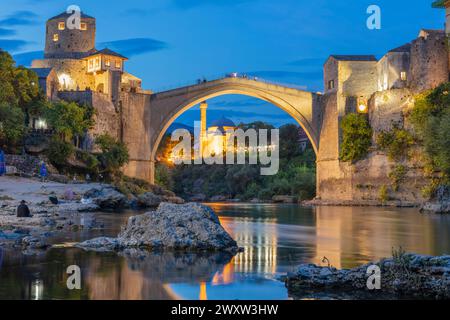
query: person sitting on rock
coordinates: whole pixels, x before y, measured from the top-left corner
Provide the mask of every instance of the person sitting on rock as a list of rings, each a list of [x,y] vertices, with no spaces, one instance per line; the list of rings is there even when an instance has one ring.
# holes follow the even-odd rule
[[[31,217],[30,211],[27,205],[26,206],[26,201],[22,200],[20,203],[20,204],[17,209],[17,217]]]

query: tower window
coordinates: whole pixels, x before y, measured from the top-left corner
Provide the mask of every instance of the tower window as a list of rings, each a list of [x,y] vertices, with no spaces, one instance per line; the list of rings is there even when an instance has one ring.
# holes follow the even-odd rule
[[[115,67],[119,69],[122,67],[121,61],[119,60],[117,60],[115,64]]]
[[[53,41],[55,42],[59,41],[59,35],[58,34],[54,34],[53,37]]]
[[[109,59],[108,58],[105,62],[105,65],[109,67],[110,67],[111,63]]]
[[[334,80],[329,80],[328,83],[328,89],[330,90],[335,88],[335,84]]]
[[[59,22],[58,25],[58,29],[60,30],[64,30],[65,28],[65,22]]]
[[[80,25],[80,29],[84,31],[88,30],[87,29],[87,23],[83,23],[83,21]]]
[[[402,81],[406,81],[407,79],[407,73],[404,71],[402,71],[400,75]]]

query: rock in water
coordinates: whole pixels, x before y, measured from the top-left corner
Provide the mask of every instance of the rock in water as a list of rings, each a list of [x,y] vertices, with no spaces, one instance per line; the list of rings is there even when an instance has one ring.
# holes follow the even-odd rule
[[[83,199],[91,199],[93,203],[97,205],[103,209],[119,209],[125,207],[127,203],[127,199],[125,195],[110,187],[106,187],[100,189],[94,188],[88,191],[84,194]]]
[[[146,192],[146,193],[139,195],[137,200],[138,206],[145,208],[158,207],[159,205],[162,201],[161,197],[156,195],[151,192]]]
[[[118,237],[118,241],[122,247],[144,247],[152,249],[167,249],[193,251],[219,251],[223,250],[238,251],[237,244],[224,229],[214,211],[208,207],[197,203],[190,203],[181,205],[163,202],[156,211],[137,216],[130,217],[127,224],[122,230]]]

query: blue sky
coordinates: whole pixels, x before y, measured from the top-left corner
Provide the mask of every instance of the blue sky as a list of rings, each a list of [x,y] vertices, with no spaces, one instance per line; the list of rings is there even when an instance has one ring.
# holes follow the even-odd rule
[[[62,12],[71,4],[78,4],[84,12],[97,18],[97,49],[107,46],[128,56],[131,60],[125,65],[128,71],[142,78],[145,88],[157,91],[190,83],[201,77],[209,79],[231,72],[240,72],[255,75],[268,80],[299,85],[313,91],[322,91],[322,64],[330,54],[374,54],[380,57],[388,50],[410,41],[415,38],[421,28],[442,29],[444,22],[444,11],[431,8],[431,0],[248,0],[137,0],[131,1],[107,0],[61,0],[22,0],[8,1],[2,0],[0,14],[0,47],[13,53],[19,63],[27,64],[31,58],[39,57],[44,46],[45,22],[48,18]],[[236,122],[258,120],[269,121],[277,125],[294,121],[286,114],[277,108],[257,100],[240,96],[224,97],[210,101],[210,120],[223,114],[230,117]],[[372,4],[380,5],[382,12],[382,30],[370,30],[366,28],[367,7]],[[198,110],[193,109],[182,116],[183,123],[198,118]]]

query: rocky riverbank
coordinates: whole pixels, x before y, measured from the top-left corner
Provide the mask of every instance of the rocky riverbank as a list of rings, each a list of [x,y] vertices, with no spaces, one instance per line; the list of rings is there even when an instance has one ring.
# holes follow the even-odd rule
[[[398,252],[392,257],[351,269],[345,269],[339,270],[332,267],[326,267],[310,264],[300,265],[295,272],[288,274],[284,280],[290,296],[296,298],[305,298],[326,293],[331,296],[339,298],[384,298],[388,297],[397,298],[444,299],[450,299],[450,255],[436,257]],[[369,269],[375,265],[379,268],[381,284],[380,289],[369,290],[368,281],[373,284],[373,279],[368,278],[374,273]]]
[[[102,211],[113,211],[128,208],[138,209],[147,208],[156,208],[162,201],[169,201],[183,204],[183,200],[171,193],[155,186],[155,190],[158,194],[151,192],[143,193],[137,196],[126,196],[109,184],[91,183],[76,183],[42,182],[37,179],[12,176],[2,176],[0,180],[0,246],[13,246],[25,250],[29,248],[36,249],[45,249],[49,247],[48,243],[55,234],[65,231],[75,231],[104,227],[96,221],[95,212]],[[17,207],[22,200],[26,201],[31,213],[32,217],[28,218],[16,218]]]
[[[182,205],[167,203],[161,203],[158,207],[156,211],[149,212],[142,215],[130,217],[127,224],[123,228],[117,238],[107,238],[103,237],[90,240],[81,243],[76,246],[87,250],[102,251],[118,251],[129,248],[137,248],[153,250],[196,251],[226,251],[235,253],[239,250],[237,244],[225,230],[221,225],[219,219],[212,209],[206,206],[196,203],[190,203]]]

